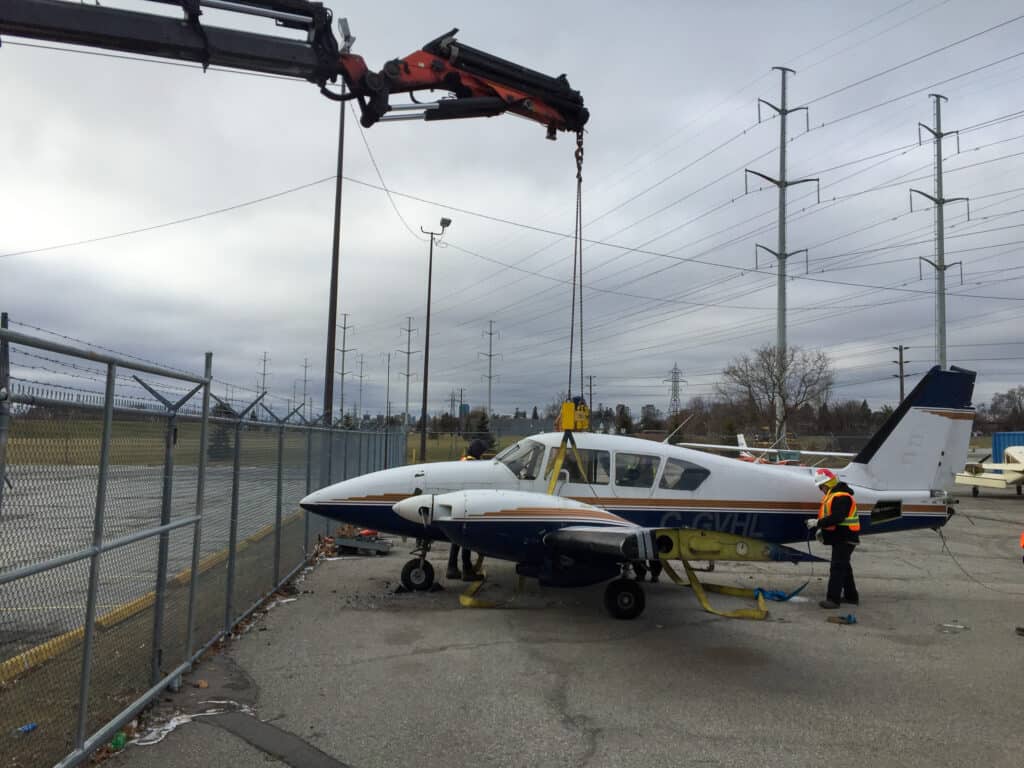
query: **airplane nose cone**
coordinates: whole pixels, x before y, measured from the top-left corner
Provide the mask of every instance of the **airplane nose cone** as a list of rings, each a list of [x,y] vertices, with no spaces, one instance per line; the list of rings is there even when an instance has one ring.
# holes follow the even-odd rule
[[[393,505],[392,509],[397,515],[410,522],[420,524],[429,525],[431,521],[433,505],[433,495],[424,494],[406,498]]]

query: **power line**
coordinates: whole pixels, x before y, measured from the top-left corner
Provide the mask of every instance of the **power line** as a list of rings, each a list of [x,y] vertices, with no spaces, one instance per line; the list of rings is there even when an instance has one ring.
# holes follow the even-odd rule
[[[836,95],[850,89],[888,74],[974,39],[1014,23],[1024,18],[1024,13],[980,31],[893,66],[831,91],[808,101],[807,105],[813,104]]]

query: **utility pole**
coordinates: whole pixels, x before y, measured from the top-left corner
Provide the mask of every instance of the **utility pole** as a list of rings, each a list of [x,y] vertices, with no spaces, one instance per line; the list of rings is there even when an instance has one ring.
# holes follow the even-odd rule
[[[801,253],[807,254],[806,249],[787,251],[786,228],[786,208],[787,188],[799,184],[815,182],[819,187],[818,200],[820,204],[820,184],[818,178],[807,178],[795,180],[787,179],[786,151],[787,147],[787,115],[801,110],[805,112],[807,130],[809,130],[809,113],[807,107],[787,108],[787,75],[796,73],[792,69],[776,66],[781,76],[781,97],[779,107],[763,99],[758,98],[758,122],[762,122],[761,111],[762,104],[777,113],[780,124],[779,177],[774,178],[750,169],[745,170],[745,190],[749,192],[748,180],[750,173],[778,187],[778,231],[777,250],[759,244],[755,245],[755,269],[758,269],[757,258],[758,249],[762,249],[775,256],[777,263],[777,347],[778,365],[781,370],[780,381],[784,381],[787,356],[786,317],[786,262],[789,257]],[[776,393],[776,418],[778,425],[778,439],[785,445],[786,426],[784,419],[783,399],[780,393]]]
[[[943,198],[942,139],[948,135],[955,134],[957,138],[957,150],[959,154],[959,131],[943,132],[941,126],[941,102],[949,100],[942,95],[934,93],[928,96],[934,99],[934,129],[918,122],[919,146],[921,142],[921,129],[928,131],[933,136],[935,147],[935,161],[934,196],[916,189],[910,189],[911,212],[913,209],[913,197],[914,192],[932,201],[935,212],[935,260],[919,257],[923,261],[932,266],[936,274],[936,314],[935,355],[941,369],[947,369],[946,321],[946,292],[945,271],[954,266],[960,266],[962,283],[962,262],[945,263],[944,244],[944,207],[947,203],[960,201],[967,202],[967,217],[970,221],[969,199],[965,197]]]
[[[339,119],[338,142],[331,264],[331,272],[329,286],[329,314],[327,326],[323,411],[324,425],[329,428],[333,423],[332,414],[333,401],[334,359],[335,352],[340,252],[341,220],[345,117],[347,102],[339,101]],[[342,40],[339,53],[348,54],[355,39],[350,33],[346,18],[338,19]],[[325,451],[324,461],[321,467],[322,477],[322,484],[326,484],[329,471],[328,459]],[[345,96],[345,85],[342,81],[341,90],[341,98]]]
[[[339,388],[339,414],[338,421],[340,422],[345,417],[344,404],[344,387],[346,372],[346,354],[350,351],[354,351],[355,348],[346,348],[347,330],[353,327],[348,324],[349,313],[343,313],[343,324],[338,325],[343,330],[342,339],[342,347],[337,350],[341,353],[341,366]]]
[[[359,372],[358,376],[359,382],[357,409],[356,417],[357,425],[361,425],[362,421],[362,396],[364,373],[363,374],[364,362],[364,355],[360,353],[359,360]]]
[[[594,375],[587,375],[588,383],[588,398],[587,403],[589,408],[593,409],[594,405],[593,400],[593,381],[595,377]]]
[[[669,412],[670,418],[675,418],[681,410],[680,388],[680,384],[687,381],[681,377],[681,371],[675,362],[673,367],[669,372],[670,379],[664,380],[664,383],[671,383],[670,394]]]
[[[385,430],[389,426],[390,416],[390,385],[391,363],[391,359],[392,353],[388,352],[387,355],[387,371],[386,386],[385,409]]]
[[[411,368],[411,355],[415,353],[411,349],[411,334],[418,329],[413,329],[411,325],[412,321],[412,317],[407,315],[407,327],[400,330],[407,335],[407,343],[406,350],[396,350],[401,354],[405,355],[406,359],[406,369],[405,373],[400,375],[404,376],[406,380],[405,393],[405,407],[403,415],[403,427],[408,431],[410,392]]]
[[[904,365],[912,361],[904,360],[904,351],[911,348],[901,344],[892,348],[898,351],[898,360],[891,361],[898,365],[899,373],[892,376],[899,378],[899,402],[902,403],[905,397],[904,382]]]
[[[483,333],[488,337],[488,353],[477,353],[488,359],[488,374],[484,377],[487,381],[488,387],[487,412],[489,421],[493,416],[492,401],[492,384],[495,377],[493,374],[493,358],[498,355],[493,352],[493,337],[498,334],[493,330],[494,320],[489,320],[489,329]]]

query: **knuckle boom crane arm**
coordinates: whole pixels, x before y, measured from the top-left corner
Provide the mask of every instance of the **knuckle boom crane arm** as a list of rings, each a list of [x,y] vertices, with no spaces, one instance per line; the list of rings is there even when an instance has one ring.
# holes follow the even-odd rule
[[[362,57],[348,52],[353,40],[342,22],[344,40],[341,48],[331,29],[332,12],[321,3],[308,0],[149,0],[183,8],[184,19],[62,0],[1,0],[0,5],[0,34],[190,61],[310,80],[332,99],[356,99],[362,112],[362,124],[368,127],[380,121],[417,119],[436,120],[491,116],[509,112],[543,124],[552,140],[558,130],[580,133],[589,116],[579,92],[572,89],[565,76],[551,77],[457,42],[454,29],[406,57],[389,61],[379,73],[369,69]],[[270,18],[279,26],[307,33],[304,40],[211,26],[199,21],[204,8]],[[423,90],[450,91],[452,97],[429,103],[416,102],[412,93]],[[341,75],[349,92],[339,97],[325,88]],[[409,93],[412,104],[390,105],[390,94]]]

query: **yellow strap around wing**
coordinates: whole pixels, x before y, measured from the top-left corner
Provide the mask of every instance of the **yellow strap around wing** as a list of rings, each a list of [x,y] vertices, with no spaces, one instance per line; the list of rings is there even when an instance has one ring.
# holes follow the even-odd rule
[[[662,560],[664,570],[676,585],[692,588],[704,610],[712,614],[728,618],[736,618],[754,620],[762,620],[766,618],[768,613],[763,597],[759,592],[745,588],[714,584],[701,584],[694,570],[686,560],[681,561],[688,577],[689,583],[684,582],[667,561]],[[707,591],[733,596],[757,599],[758,608],[743,608],[730,611],[720,611],[711,606],[706,596]]]

